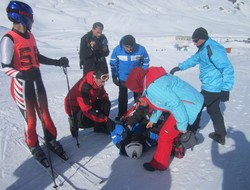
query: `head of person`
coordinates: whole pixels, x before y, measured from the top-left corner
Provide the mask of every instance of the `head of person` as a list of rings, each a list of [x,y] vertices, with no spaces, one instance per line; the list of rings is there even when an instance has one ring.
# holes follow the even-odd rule
[[[133,36],[129,34],[130,35],[125,35],[122,39],[122,44],[124,48],[127,53],[132,53],[133,51],[134,46],[136,42],[134,37]]]
[[[100,22],[95,22],[92,27],[92,30],[91,30],[93,34],[93,37],[100,38],[100,37],[102,34],[104,27],[104,25]]]
[[[201,27],[197,28],[193,33],[192,36],[192,40],[195,45],[198,46],[202,45],[208,38],[208,34],[207,30]]]
[[[105,69],[100,67],[96,69],[93,74],[94,80],[97,86],[101,88],[104,87],[106,81],[108,81],[109,77],[109,75],[107,69]]]
[[[145,96],[141,96],[139,99],[140,103],[141,106],[145,107],[149,106],[148,102],[146,100]]]
[[[10,1],[6,9],[7,15],[10,21],[11,21],[15,24],[22,24],[25,29],[29,31],[31,30],[33,22],[34,22],[33,17],[33,11],[31,7],[27,4],[19,1]]]
[[[125,84],[126,87],[130,90],[137,93],[143,93],[143,88],[144,78],[147,72],[147,71],[140,67],[137,67],[133,68],[128,76],[127,80]]]

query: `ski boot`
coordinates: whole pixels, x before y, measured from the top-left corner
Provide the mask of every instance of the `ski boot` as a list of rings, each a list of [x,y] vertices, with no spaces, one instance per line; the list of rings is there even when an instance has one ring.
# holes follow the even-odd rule
[[[65,152],[62,146],[59,141],[56,141],[56,139],[51,140],[49,143],[47,143],[48,148],[53,152],[58,155],[58,156],[64,160],[68,160],[68,156]]]
[[[40,146],[39,145],[35,147],[30,147],[30,149],[31,153],[36,160],[43,166],[46,168],[48,168],[50,165],[48,160],[44,152]]]

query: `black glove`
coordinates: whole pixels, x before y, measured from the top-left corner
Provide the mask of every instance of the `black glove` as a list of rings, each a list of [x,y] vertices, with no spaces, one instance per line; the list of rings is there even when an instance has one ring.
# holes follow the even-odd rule
[[[229,93],[230,95],[229,91],[221,91],[220,96],[220,100],[223,102],[229,101]]]
[[[39,77],[40,73],[39,68],[31,68],[31,69],[24,71],[20,71],[17,76],[17,78],[20,78],[26,81],[34,82],[32,81],[34,81]]]
[[[170,74],[175,75],[173,74],[181,69],[178,67],[174,67],[170,72]]]
[[[113,79],[113,83],[118,86],[119,86],[119,80],[117,76],[113,76],[112,79]]]
[[[64,57],[61,57],[58,61],[60,62],[55,66],[65,67],[63,68],[68,67],[69,67],[69,62],[68,58]]]
[[[108,119],[106,124],[108,132],[112,132],[115,128],[115,122],[109,118]]]
[[[69,116],[68,120],[70,125],[70,130],[71,134],[73,137],[77,137],[78,136],[78,132],[79,130],[77,126],[74,121],[73,117]]]

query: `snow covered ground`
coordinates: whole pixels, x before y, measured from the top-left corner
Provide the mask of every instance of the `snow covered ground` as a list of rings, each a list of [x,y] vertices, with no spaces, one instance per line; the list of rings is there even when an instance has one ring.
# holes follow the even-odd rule
[[[93,22],[100,21],[105,25],[104,33],[108,39],[111,52],[123,35],[130,34],[134,35],[138,43],[145,46],[151,58],[151,65],[163,66],[168,71],[179,63],[195,53],[197,49],[190,41],[176,40],[176,36],[190,36],[197,27],[202,26],[207,29],[211,37],[217,40],[226,47],[231,47],[232,51],[228,55],[235,69],[236,83],[231,93],[230,101],[222,105],[227,131],[226,145],[222,146],[213,142],[206,136],[214,130],[210,119],[204,110],[201,125],[202,129],[198,132],[199,144],[192,150],[188,150],[184,159],[174,159],[167,171],[150,173],[143,169],[142,164],[152,158],[155,148],[145,153],[138,159],[132,159],[118,155],[118,150],[113,144],[109,135],[92,133],[92,129],[81,130],[79,136],[80,148],[77,148],[75,140],[71,137],[66,115],[63,106],[63,100],[67,93],[67,85],[65,76],[61,68],[41,65],[42,76],[46,87],[51,115],[58,129],[58,138],[62,143],[72,160],[78,163],[97,175],[107,180],[103,183],[95,186],[63,162],[52,155],[53,165],[60,174],[64,176],[74,189],[95,190],[137,190],[141,189],[150,190],[156,189],[163,190],[169,189],[178,190],[221,190],[250,190],[250,177],[250,94],[249,75],[250,45],[244,42],[250,35],[250,0],[241,0],[233,4],[226,0],[202,0],[198,1],[190,0],[183,1],[179,0],[137,0],[91,0],[87,1],[75,0],[26,0],[25,2],[32,6],[35,20],[32,31],[36,38],[40,52],[45,55],[54,58],[65,56],[70,59],[70,67],[68,71],[71,86],[82,76],[82,72],[79,68],[79,60],[78,55],[80,38],[91,29]],[[28,189],[45,190],[53,189],[53,183],[51,178],[44,170],[40,168],[19,142],[23,137],[24,120],[9,93],[10,79],[4,73],[0,72],[0,179],[1,189],[15,190],[20,189]],[[183,72],[179,72],[175,74],[200,90],[200,83],[198,77],[198,67]],[[117,104],[118,88],[109,80],[105,86],[112,102],[111,119],[117,115]],[[12,25],[7,18],[5,10],[9,0],[1,0],[0,5],[1,18],[0,23],[0,31],[1,37]],[[176,51],[175,44],[188,45],[187,51]],[[37,125],[38,133],[42,135],[42,127],[38,120]],[[62,189],[70,189],[66,184],[62,184]],[[130,104],[132,104],[132,94],[130,94]]]

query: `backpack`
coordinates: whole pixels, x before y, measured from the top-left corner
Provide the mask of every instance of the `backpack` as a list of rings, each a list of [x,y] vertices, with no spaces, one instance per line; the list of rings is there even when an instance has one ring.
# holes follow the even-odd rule
[[[184,146],[182,144],[178,135],[174,140],[173,144],[172,149],[171,155],[180,159],[184,157],[185,156],[185,152],[186,150]]]

